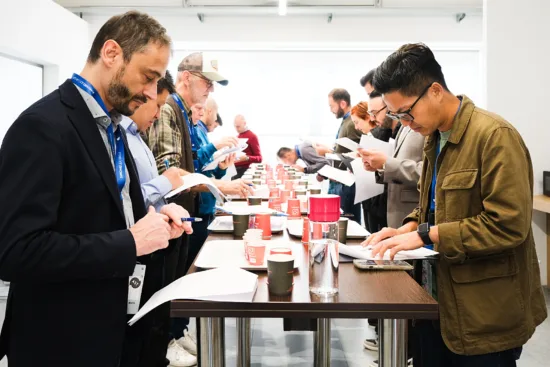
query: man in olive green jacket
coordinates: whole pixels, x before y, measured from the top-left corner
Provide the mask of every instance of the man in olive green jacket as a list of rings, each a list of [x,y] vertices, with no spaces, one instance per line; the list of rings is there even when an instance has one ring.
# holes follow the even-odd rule
[[[420,204],[399,229],[385,229],[371,236],[364,244],[373,246],[373,254],[383,255],[388,249],[391,258],[399,251],[431,246],[441,255],[431,270],[435,283],[432,288],[440,306],[440,325],[425,325],[418,337],[424,349],[416,363],[425,366],[514,366],[523,346],[533,334],[536,327],[548,316],[540,280],[540,274],[531,225],[533,189],[533,173],[530,155],[519,133],[501,117],[476,107],[466,96],[455,96],[448,90],[440,67],[429,48],[422,44],[404,45],[376,69],[374,88],[383,94],[391,117],[427,137],[420,183]]]

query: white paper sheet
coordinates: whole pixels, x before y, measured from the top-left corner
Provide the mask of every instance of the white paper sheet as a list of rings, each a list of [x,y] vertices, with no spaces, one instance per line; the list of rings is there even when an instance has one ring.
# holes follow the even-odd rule
[[[341,161],[341,160],[338,156],[337,154],[331,153],[325,153],[325,158],[329,160],[336,161]]]
[[[369,247],[365,248],[360,245],[348,245],[340,243],[338,247],[341,254],[349,256],[354,258],[368,260],[382,260],[381,258],[372,256],[372,251]],[[433,257],[438,255],[439,253],[423,247],[415,250],[403,251],[398,252],[394,258],[394,260],[405,260],[424,259]],[[383,260],[390,260],[390,251],[386,251]]]
[[[347,186],[351,186],[355,183],[355,179],[354,175],[350,172],[346,170],[340,170],[329,165],[326,165],[318,171],[320,175],[341,183]]]
[[[384,192],[384,185],[376,183],[375,174],[376,173],[365,170],[361,159],[357,158],[351,162],[356,181],[356,187],[354,205],[381,194]]]
[[[252,302],[257,286],[257,275],[241,269],[233,267],[224,267],[216,269],[194,273],[183,277],[176,280],[169,285],[155,293],[143,306],[129,322],[129,325],[132,325],[153,309],[164,303],[172,300],[181,299],[233,302]]]
[[[350,150],[351,151],[355,152],[358,150],[359,146],[360,145],[346,137],[342,138],[340,138],[336,139],[336,144],[337,144]]]
[[[395,144],[395,140],[391,139],[387,142],[377,139],[371,135],[362,135],[360,142],[359,147],[366,150],[377,150],[381,151],[385,153],[389,156],[393,155]]]
[[[209,178],[201,174],[197,173],[192,173],[182,177],[183,184],[179,187],[165,195],[167,199],[177,195],[183,191],[195,186],[203,184],[206,185],[210,192],[215,196],[216,200],[222,202],[225,197],[224,195],[215,185]]]
[[[240,144],[239,146],[228,148],[223,149],[216,152],[213,157],[214,157],[213,161],[206,165],[202,168],[202,171],[214,170],[218,165],[221,162],[231,153],[240,152],[247,148],[247,144]]]

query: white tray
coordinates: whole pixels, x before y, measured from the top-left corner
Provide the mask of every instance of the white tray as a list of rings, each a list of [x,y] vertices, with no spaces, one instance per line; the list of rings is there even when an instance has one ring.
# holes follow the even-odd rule
[[[216,233],[233,233],[233,216],[219,216],[221,217],[216,217],[208,227],[208,231],[209,230]],[[271,229],[272,233],[279,233],[283,231],[285,226],[285,217],[271,217]]]
[[[365,239],[370,233],[364,228],[356,222],[352,220],[348,220],[347,237],[349,239]],[[288,220],[286,225],[290,236],[302,238],[303,223],[303,219],[297,220]]]
[[[204,269],[210,269],[229,266],[241,268],[247,270],[267,270],[267,260],[261,265],[250,265],[246,259],[244,253],[244,244],[242,240],[214,240],[205,242],[202,249],[195,262],[196,267]],[[301,263],[304,249],[301,244],[294,243],[286,241],[273,241],[269,240],[264,242],[266,245],[266,255],[269,255],[270,248],[282,247],[291,248],[295,259],[294,264],[294,268],[298,268]]]

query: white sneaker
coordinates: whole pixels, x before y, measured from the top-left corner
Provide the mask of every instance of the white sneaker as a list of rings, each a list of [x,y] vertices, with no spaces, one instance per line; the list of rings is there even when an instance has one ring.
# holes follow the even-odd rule
[[[183,348],[173,339],[169,344],[166,357],[170,362],[170,367],[189,367],[197,365],[197,358],[191,354]]]
[[[378,340],[377,338],[375,339],[367,339],[365,340],[363,345],[365,349],[371,350],[374,351],[378,351],[379,347],[378,344]]]
[[[178,339],[177,342],[180,346],[186,350],[186,351],[195,356],[197,355],[197,345],[196,338],[190,333],[186,330],[184,330],[184,336]]]

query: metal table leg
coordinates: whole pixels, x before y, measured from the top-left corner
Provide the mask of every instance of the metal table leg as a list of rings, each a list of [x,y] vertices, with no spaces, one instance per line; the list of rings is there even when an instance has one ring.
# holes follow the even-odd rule
[[[385,319],[383,320],[379,320],[379,367],[406,367],[407,363],[407,320],[397,319]]]
[[[237,367],[250,367],[251,359],[251,322],[250,318],[237,318]]]
[[[200,318],[200,340],[201,348],[200,346],[201,354],[200,359],[201,367],[225,367],[225,331],[224,318]]]
[[[314,367],[330,367],[331,361],[331,320],[324,318],[317,320],[317,330],[314,334]]]

